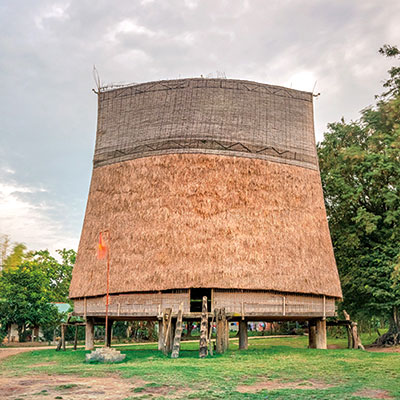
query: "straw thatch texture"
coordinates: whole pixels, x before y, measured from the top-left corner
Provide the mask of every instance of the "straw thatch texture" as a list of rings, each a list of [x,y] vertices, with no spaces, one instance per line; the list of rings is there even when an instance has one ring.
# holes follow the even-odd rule
[[[70,291],[70,298],[105,294],[106,288],[106,273],[105,262],[96,260],[96,249],[99,231],[109,229],[111,233],[111,274],[110,293],[162,290],[194,287],[273,290],[287,292],[320,294],[341,298],[341,290],[327,223],[319,174],[317,170],[255,159],[197,154],[175,154],[144,158],[108,165],[94,169],[84,224]]]
[[[99,93],[99,111],[97,136],[94,160],[94,166],[98,167],[118,162],[149,156],[175,153],[193,153],[231,155],[261,159],[306,167],[312,169],[318,169],[314,138],[312,94],[291,89],[248,81],[220,79],[183,79],[177,80],[146,83]]]

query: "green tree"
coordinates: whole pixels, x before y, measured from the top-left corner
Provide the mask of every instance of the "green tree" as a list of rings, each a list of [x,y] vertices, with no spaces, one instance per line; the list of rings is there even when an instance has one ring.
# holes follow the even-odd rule
[[[64,250],[56,250],[61,260],[60,262],[55,258],[51,256],[48,250],[33,252],[31,263],[43,271],[48,281],[51,301],[56,302],[67,302],[68,298],[69,288],[72,276],[72,271],[76,258],[76,252],[73,250],[62,249]]]
[[[31,254],[27,251],[27,247],[22,243],[16,243],[13,247],[11,253],[5,258],[3,266],[5,268],[14,268],[18,266],[23,260],[29,259]],[[9,245],[8,244],[5,240],[3,244]],[[5,251],[7,251],[6,248]]]
[[[10,327],[11,324],[18,324],[20,337],[24,335],[27,329],[40,326],[50,328],[60,323],[61,316],[52,302],[67,302],[69,287],[76,255],[75,250],[57,250],[60,261],[50,255],[48,250],[27,253],[26,248],[18,245],[6,260],[5,267],[0,276],[0,321],[1,325]]]
[[[390,321],[390,329],[386,339],[400,332],[399,310],[400,306],[400,290],[395,269],[400,253],[400,68],[394,67],[389,70],[389,78],[383,85],[388,90],[379,97],[376,104],[363,110],[360,120],[350,123],[342,122],[329,124],[324,139],[318,146],[321,174],[328,218],[344,295],[343,307],[358,317],[387,316]],[[399,57],[399,52],[396,47],[387,45],[379,49],[381,53],[389,57]]]
[[[42,326],[47,326],[55,323],[58,318],[58,313],[57,309],[51,302],[51,293],[48,279],[43,271],[28,261],[18,266],[4,270],[1,275],[2,287],[2,299],[0,305],[1,324],[8,327],[12,324],[17,324],[20,337],[24,334],[27,329]]]
[[[0,270],[4,267],[6,259],[7,259],[10,246],[10,237],[7,235],[3,235],[1,240],[0,243]]]

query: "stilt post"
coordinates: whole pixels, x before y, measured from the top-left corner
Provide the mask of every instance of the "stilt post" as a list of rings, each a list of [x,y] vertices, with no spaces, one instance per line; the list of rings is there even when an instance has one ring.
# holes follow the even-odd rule
[[[213,345],[212,338],[213,326],[216,313],[216,310],[214,310],[212,314],[212,318],[209,327],[209,337],[208,339],[209,353],[212,357],[213,355]]]
[[[222,354],[226,349],[226,322],[227,324],[226,318],[225,309],[223,308],[221,309],[216,310],[216,323],[217,327],[216,338],[216,352],[220,354]]]
[[[239,323],[239,350],[244,350],[248,348],[248,338],[247,321],[245,320],[240,320]]]
[[[327,349],[326,325],[326,320],[324,319],[318,319],[316,322],[316,348],[319,349]]]
[[[94,323],[92,319],[88,318],[86,319],[85,332],[85,350],[93,350],[94,348]]]
[[[178,358],[179,356],[180,349],[180,345],[182,333],[182,325],[183,307],[183,303],[181,303],[179,307],[176,324],[175,333],[172,350],[171,358]]]
[[[172,308],[168,308],[164,310],[163,315],[163,346],[162,350],[165,355],[169,353],[171,346],[171,341],[172,319]]]
[[[309,333],[308,339],[309,343],[309,348],[314,349],[316,348],[316,325],[314,321],[309,321],[309,325],[308,329]]]
[[[67,325],[63,324],[61,326],[61,336],[62,348],[64,352],[66,350],[65,337],[66,330],[66,326]]]
[[[74,344],[73,349],[76,350],[77,350],[77,343],[78,329],[78,325],[75,325],[75,331],[74,340]]]
[[[108,320],[108,324],[106,326],[106,338],[105,345],[107,347],[111,347],[112,335],[112,330],[113,322],[112,320]]]
[[[206,357],[208,353],[207,346],[208,317],[207,302],[207,298],[205,295],[202,300],[202,314],[201,321],[200,336],[200,340],[199,357],[202,358]]]
[[[226,315],[225,318],[225,327],[224,344],[224,351],[228,350],[229,346],[229,330],[230,326],[229,322],[226,318]]]
[[[163,345],[164,339],[163,335],[164,327],[164,320],[162,317],[162,319],[158,321],[158,350],[162,351],[163,349]]]

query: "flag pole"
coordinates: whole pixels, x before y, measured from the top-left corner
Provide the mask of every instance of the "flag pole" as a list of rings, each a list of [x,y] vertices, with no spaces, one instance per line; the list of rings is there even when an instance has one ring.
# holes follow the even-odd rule
[[[107,233],[107,271],[106,298],[106,303],[105,324],[105,347],[109,347],[108,328],[108,319],[109,299],[109,294],[110,274],[110,234],[108,230],[105,230],[104,233]],[[111,343],[111,337],[110,339],[110,345]]]

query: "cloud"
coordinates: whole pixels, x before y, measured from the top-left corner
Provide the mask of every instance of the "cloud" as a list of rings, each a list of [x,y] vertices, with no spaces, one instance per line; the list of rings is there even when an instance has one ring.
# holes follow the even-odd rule
[[[105,39],[112,42],[116,42],[118,40],[118,36],[122,34],[130,34],[143,35],[152,38],[158,34],[156,32],[146,27],[139,24],[133,19],[124,19],[119,22],[114,26],[108,29],[106,36],[105,34]]]
[[[315,101],[315,122],[317,139],[321,141],[327,123],[337,121],[343,116],[348,120],[358,118],[358,111],[374,102],[374,95],[382,91],[381,85],[392,62],[377,54],[378,49],[383,43],[397,44],[400,36],[400,1],[388,0],[383,5],[373,0],[359,2],[311,0],[305,1],[155,0],[121,0],[114,4],[105,0],[38,0],[32,1],[2,0],[0,7],[0,108],[2,112],[0,131],[0,161],[6,167],[0,168],[1,198],[0,232],[12,233],[13,239],[35,247],[70,246],[78,241],[89,186],[96,127],[97,98],[91,90],[94,86],[92,70],[95,63],[103,84],[138,82],[200,76],[220,71],[230,78],[253,80],[311,91],[317,80],[316,91],[322,93]]]
[[[57,20],[66,20],[70,17],[66,12],[69,6],[69,3],[64,4],[54,4],[45,8],[41,13],[34,18],[35,23],[38,29],[45,29],[44,25],[46,20],[54,19]]]
[[[42,188],[29,187],[19,185],[16,181],[6,180],[3,178],[0,179],[0,233],[9,235],[11,239],[28,245],[29,249],[43,249],[47,248],[53,251],[56,249],[67,247],[76,248],[77,242],[76,238],[69,232],[64,231],[62,224],[57,222],[57,220],[51,217],[51,212],[55,210],[38,196],[47,191]]]

